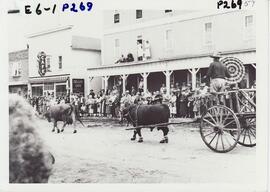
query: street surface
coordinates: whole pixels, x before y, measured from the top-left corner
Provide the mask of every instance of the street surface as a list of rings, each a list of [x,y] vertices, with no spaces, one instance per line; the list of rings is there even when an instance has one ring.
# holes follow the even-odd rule
[[[255,181],[256,169],[255,163],[256,151],[256,147],[250,148],[237,145],[235,149],[228,153],[222,154],[211,151],[203,142],[200,136],[198,128],[194,124],[190,125],[180,126],[176,125],[170,126],[169,139],[169,144],[160,144],[159,142],[162,138],[162,131],[142,129],[142,133],[144,138],[144,142],[140,143],[130,140],[133,132],[125,130],[126,127],[118,124],[116,122],[99,120],[92,122],[84,122],[89,126],[85,128],[78,124],[78,134],[72,134],[73,130],[72,126],[67,126],[64,133],[57,134],[51,132],[52,124],[44,120],[39,120],[40,127],[39,132],[45,143],[55,157],[56,161],[53,173],[49,181],[51,183],[191,183],[210,183],[215,182],[243,184],[250,184]],[[61,128],[62,122],[57,126]]]

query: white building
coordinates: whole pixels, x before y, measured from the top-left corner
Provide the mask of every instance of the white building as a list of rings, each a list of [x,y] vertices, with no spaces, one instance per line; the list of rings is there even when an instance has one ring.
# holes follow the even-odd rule
[[[101,78],[97,78],[90,83],[87,73],[87,68],[92,67],[99,67],[101,64],[101,55],[100,40],[88,37],[72,36],[72,26],[64,26],[28,35],[29,49],[29,89],[34,97],[53,93],[56,97],[68,93],[76,93],[84,95],[89,94],[90,89],[101,89]],[[39,60],[38,55],[42,54],[44,55],[43,59]],[[42,64],[38,61],[44,62]]]
[[[201,77],[205,75],[208,67],[212,60],[209,56],[216,51],[221,52],[224,57],[232,56],[241,60],[246,67],[245,86],[248,87],[255,81],[256,63],[255,14],[251,11],[229,11],[225,12],[209,11],[185,11],[163,10],[108,10],[104,12],[104,33],[102,45],[102,66],[88,68],[88,77],[103,77],[103,87],[111,89],[117,78],[121,77],[125,81],[123,89],[130,89],[132,86],[137,87],[139,78],[144,78],[144,89],[151,91],[159,90],[162,83],[166,84],[168,93],[170,89],[170,84],[179,83],[190,83],[194,89],[196,84],[201,81]],[[150,43],[151,58],[138,61],[137,42],[144,44],[147,39]],[[135,61],[115,64],[122,54],[125,56],[129,53],[133,54]]]

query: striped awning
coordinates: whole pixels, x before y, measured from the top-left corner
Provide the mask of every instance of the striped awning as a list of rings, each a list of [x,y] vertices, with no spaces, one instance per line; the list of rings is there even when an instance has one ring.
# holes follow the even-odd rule
[[[52,76],[48,77],[34,77],[29,79],[30,84],[36,84],[51,83],[55,83],[66,82],[68,80],[69,76]]]

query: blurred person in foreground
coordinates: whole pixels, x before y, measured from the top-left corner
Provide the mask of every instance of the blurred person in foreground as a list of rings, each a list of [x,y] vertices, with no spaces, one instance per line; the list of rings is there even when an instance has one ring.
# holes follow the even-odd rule
[[[34,109],[24,99],[18,95],[14,94],[10,94],[9,97],[9,183],[47,183],[52,172],[52,165],[55,160],[53,156],[47,150],[38,134],[36,130],[38,128],[35,117],[34,113]]]

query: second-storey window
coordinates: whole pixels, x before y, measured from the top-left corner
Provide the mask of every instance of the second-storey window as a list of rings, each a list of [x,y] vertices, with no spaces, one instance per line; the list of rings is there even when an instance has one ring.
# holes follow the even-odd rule
[[[47,72],[51,72],[51,62],[52,56],[51,55],[47,55],[46,58],[46,70]]]
[[[173,30],[169,29],[165,31],[165,44],[166,50],[171,50],[173,46],[172,43],[172,31]]]
[[[245,18],[245,25],[244,36],[246,40],[248,40],[252,39],[253,35],[253,24],[254,24],[253,20],[253,16],[251,15],[247,16]]]
[[[165,10],[165,13],[169,13],[173,11],[171,10]]]
[[[143,17],[143,15],[141,14],[143,14],[142,11],[143,10],[136,10],[136,19],[139,19]]]
[[[58,64],[59,66],[58,65],[59,69],[62,69],[62,56],[59,56],[58,59]]]
[[[120,14],[116,12],[114,14],[114,23],[119,23],[120,21]]]
[[[115,58],[118,59],[120,58],[120,40],[119,39],[115,39],[114,46],[114,48]]]
[[[14,62],[12,65],[12,75],[13,77],[17,77],[21,76],[22,71],[21,64],[20,62]]]
[[[205,35],[204,40],[205,44],[212,44],[212,24],[210,21],[209,23],[205,23],[204,28],[204,33]]]

